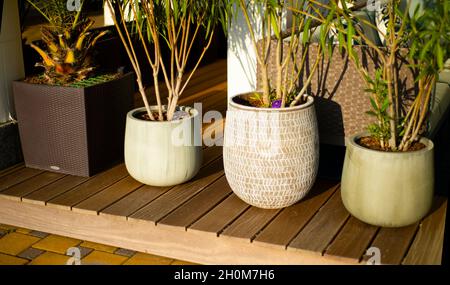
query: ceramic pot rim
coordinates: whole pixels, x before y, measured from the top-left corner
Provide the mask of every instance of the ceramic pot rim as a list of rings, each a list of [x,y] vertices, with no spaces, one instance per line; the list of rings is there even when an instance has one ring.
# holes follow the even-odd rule
[[[347,139],[347,143],[351,145],[352,147],[363,150],[364,151],[382,154],[395,156],[420,155],[426,152],[433,150],[434,146],[434,144],[430,139],[423,137],[419,141],[424,144],[426,147],[420,150],[415,151],[399,152],[388,152],[370,149],[362,146],[357,143],[356,144],[356,140],[360,138],[365,136],[369,136],[368,132],[364,132],[355,135]]]
[[[233,106],[233,107],[241,110],[257,112],[262,112],[260,111],[272,113],[279,112],[293,112],[309,108],[310,107],[314,104],[314,97],[309,95],[306,95],[307,101],[306,103],[293,107],[285,108],[271,108],[251,107],[242,105],[235,102],[232,100],[240,96],[249,94],[254,92],[247,92],[249,93],[244,93],[238,94],[230,98],[229,103],[229,105]]]
[[[153,124],[164,125],[179,124],[183,122],[191,120],[194,118],[199,116],[199,112],[194,108],[186,106],[179,106],[178,105],[177,110],[183,110],[189,113],[191,115],[188,117],[184,118],[180,120],[170,121],[149,121],[136,118],[134,115],[141,112],[146,112],[146,108],[144,107],[137,108],[132,110],[127,113],[127,118],[130,120],[137,121],[142,123]],[[154,105],[149,107],[152,112],[153,110],[157,110],[158,106]],[[163,106],[163,110],[167,110],[167,106]]]

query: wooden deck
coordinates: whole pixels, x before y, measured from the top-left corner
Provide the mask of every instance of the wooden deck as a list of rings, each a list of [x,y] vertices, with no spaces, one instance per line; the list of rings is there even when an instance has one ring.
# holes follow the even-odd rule
[[[162,188],[143,185],[130,177],[123,164],[90,178],[83,178],[31,169],[18,165],[0,172],[0,222],[71,237],[204,264],[366,264],[366,250],[372,246],[381,249],[381,264],[437,264],[441,263],[447,199],[437,197],[432,212],[421,222],[408,227],[397,229],[380,228],[367,225],[350,216],[343,206],[340,197],[339,182],[319,179],[308,197],[294,206],[280,210],[263,210],[247,205],[233,194],[224,176],[221,147],[204,148],[203,167],[197,177],[183,185]],[[212,109],[226,111],[226,62],[219,62],[200,70],[199,75],[193,83],[183,104],[189,104],[203,95],[204,110]],[[222,121],[205,126],[206,131]]]

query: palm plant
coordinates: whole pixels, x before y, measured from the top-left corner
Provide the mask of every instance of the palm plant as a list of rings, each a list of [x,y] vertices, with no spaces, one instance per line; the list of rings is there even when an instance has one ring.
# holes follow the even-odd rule
[[[107,4],[112,12],[115,26],[136,74],[140,93],[150,120],[169,121],[173,119],[180,98],[205,55],[212,42],[216,28],[220,24],[226,28],[228,3],[220,0],[153,0],[107,0]],[[151,67],[153,74],[153,80],[158,113],[154,114],[150,109],[142,76],[140,61],[136,54],[135,36],[145,52],[145,59]],[[195,42],[203,35],[203,48],[198,58],[196,58],[194,67],[188,74],[186,70]],[[161,95],[161,88],[158,79],[161,71],[163,75],[165,86],[168,91],[167,105],[163,106]],[[166,48],[170,51],[170,59],[163,58],[163,53]],[[126,24],[131,19],[131,25]]]
[[[392,151],[408,151],[414,142],[417,142],[424,133],[431,102],[434,86],[445,61],[450,54],[450,2],[443,0],[436,0],[428,1],[422,13],[419,5],[415,7],[414,13],[410,13],[411,0],[408,0],[405,11],[400,10],[401,0],[390,0],[386,2],[387,16],[389,20],[385,33],[369,22],[363,23],[377,30],[386,42],[384,48],[378,46],[364,35],[363,31],[358,24],[358,19],[348,7],[349,1],[345,0],[331,1],[327,4],[317,2],[321,7],[335,11],[335,17],[332,25],[336,31],[340,47],[345,49],[365,81],[367,86],[366,92],[371,93],[370,100],[372,109],[366,113],[375,118],[375,122],[367,127],[372,137],[378,140],[382,149]],[[405,108],[401,92],[400,81],[398,77],[400,60],[406,60],[415,75],[415,82],[417,86],[417,91],[413,102],[409,108]],[[360,62],[353,49],[354,44],[360,45],[364,44],[370,46],[375,52],[380,61],[380,65],[375,72],[371,74],[365,65]],[[297,12],[313,17],[319,23],[327,23],[322,18],[311,15],[304,11]]]
[[[47,21],[49,25],[41,27],[41,36],[46,48],[42,48],[32,43],[29,45],[38,52],[43,59],[42,63],[35,64],[45,69],[45,78],[47,82],[52,83],[64,84],[85,79],[96,68],[92,65],[91,58],[91,53],[97,41],[107,33],[107,30],[99,33],[88,31],[94,24],[93,20],[83,17],[82,10],[76,11],[68,11],[66,0],[27,0]],[[84,2],[81,2],[82,8]]]

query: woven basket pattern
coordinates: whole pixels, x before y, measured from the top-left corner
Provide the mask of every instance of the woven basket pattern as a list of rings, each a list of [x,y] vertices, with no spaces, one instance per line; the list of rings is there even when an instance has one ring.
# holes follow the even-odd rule
[[[273,209],[287,207],[301,200],[311,188],[317,176],[319,152],[317,123],[315,109],[313,104],[304,109],[284,111],[266,111],[259,109],[248,110],[235,104],[231,104],[227,116],[224,141],[224,165],[226,177],[233,192],[244,201],[251,205],[262,208]]]
[[[373,120],[373,118],[364,113],[370,109],[369,93],[364,92],[367,86],[355,66],[345,53],[340,53],[336,46],[330,59],[325,59],[321,62],[307,92],[316,98],[316,106],[321,142],[340,145],[344,144],[345,138],[364,131]],[[414,83],[412,71],[404,64],[400,69],[399,76],[400,80],[404,106],[409,106],[414,92]],[[378,59],[371,48],[364,46],[356,46],[354,51],[371,75],[378,64]],[[311,67],[314,63],[318,52],[318,46],[314,44],[310,46],[306,61],[307,68],[298,81],[302,82],[309,76]],[[277,71],[274,56],[270,56],[269,65],[269,78],[275,80]],[[262,88],[262,78],[261,73],[257,71],[257,80],[258,90]],[[289,42],[285,41],[283,51],[286,58]],[[303,51],[299,50],[297,54],[297,62],[300,62]],[[274,42],[270,51],[275,52]],[[291,60],[288,68],[292,69],[293,65]],[[271,82],[274,87],[275,82]]]

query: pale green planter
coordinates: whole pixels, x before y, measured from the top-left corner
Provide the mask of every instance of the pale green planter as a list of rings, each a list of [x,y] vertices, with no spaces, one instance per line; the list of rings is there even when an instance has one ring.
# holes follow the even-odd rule
[[[425,149],[413,152],[393,153],[372,150],[362,147],[354,141],[362,135],[357,135],[348,140],[341,185],[341,193],[344,206],[352,215],[362,221],[372,225],[387,227],[400,227],[410,225],[420,220],[430,211],[434,193],[434,147],[432,141],[424,138],[420,141],[426,145]]]
[[[128,171],[131,176],[138,181],[144,184],[155,186],[171,186],[180,184],[190,180],[197,174],[200,168],[202,161],[201,119],[197,110],[187,107],[179,107],[191,114],[191,117],[181,120],[166,122],[154,122],[141,120],[136,118],[135,114],[145,112],[145,108],[141,108],[130,111],[127,115],[125,141],[125,164]],[[156,111],[156,106],[151,108]]]

